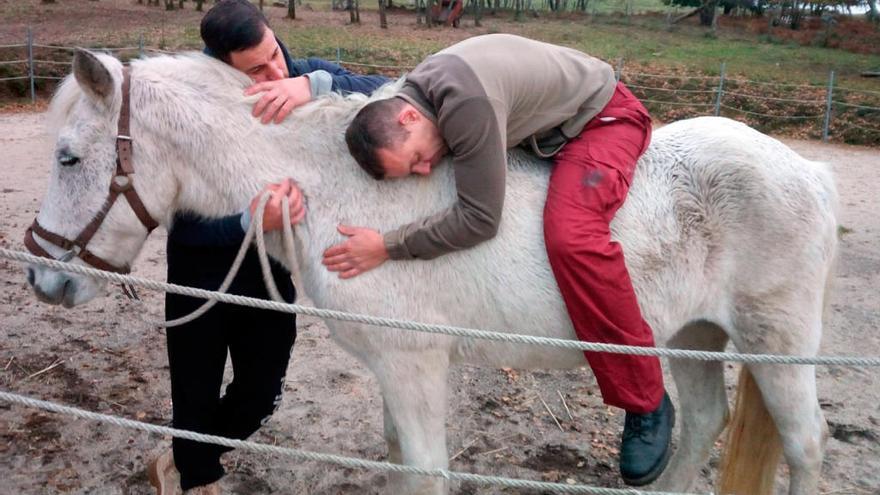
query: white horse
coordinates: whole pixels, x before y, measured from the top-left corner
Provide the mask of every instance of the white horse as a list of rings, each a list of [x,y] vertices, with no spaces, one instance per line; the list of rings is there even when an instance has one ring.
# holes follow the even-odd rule
[[[134,185],[151,216],[167,227],[175,212],[185,210],[212,217],[239,212],[264,184],[289,175],[298,181],[307,198],[307,215],[297,234],[305,290],[320,307],[423,321],[567,339],[576,338],[547,261],[542,234],[542,212],[550,166],[522,153],[511,151],[504,216],[496,239],[432,261],[389,262],[352,280],[342,281],[320,264],[322,250],[341,239],[335,228],[341,222],[387,230],[450,206],[456,197],[451,166],[440,167],[430,177],[376,182],[360,170],[345,150],[344,129],[367,97],[325,97],[299,109],[281,126],[261,126],[249,114],[254,99],[241,96],[250,80],[228,66],[199,54],[136,60],[131,65],[131,131],[134,141]],[[651,147],[639,163],[629,196],[612,224],[614,237],[622,244],[644,316],[654,330],[657,346],[718,351],[731,341],[740,352],[816,355],[821,340],[823,303],[837,245],[836,190],[827,166],[803,159],[781,143],[736,122],[721,118],[699,118],[671,124],[655,132]],[[375,372],[383,395],[385,433],[391,461],[426,468],[447,468],[446,423],[448,369],[453,363],[526,368],[572,368],[586,365],[582,352],[367,327],[361,324],[327,321],[335,340]],[[45,228],[72,238],[100,208],[113,172],[123,66],[113,57],[80,52],[75,56],[73,77],[66,78],[53,100],[51,110],[57,136],[56,160],[38,218]],[[757,406],[762,398],[777,430],[790,471],[790,494],[816,494],[827,428],[817,400],[814,366],[748,365],[759,390]],[[729,415],[721,363],[671,359],[668,364],[678,391],[681,432],[674,457],[655,488],[686,491],[693,485]],[[126,202],[117,202],[88,246],[93,253],[120,267],[134,261],[148,233]],[[30,265],[27,276],[40,299],[69,306],[84,303],[102,291],[101,281]],[[443,478],[393,477],[391,493],[445,493],[449,487]],[[270,251],[282,260],[280,239],[269,238]],[[39,238],[38,242],[55,257],[62,251]],[[379,92],[385,97],[397,89],[392,85]]]

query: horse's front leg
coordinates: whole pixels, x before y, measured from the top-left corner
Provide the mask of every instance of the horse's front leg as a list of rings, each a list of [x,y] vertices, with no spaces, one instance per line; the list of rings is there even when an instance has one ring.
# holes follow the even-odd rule
[[[448,468],[445,419],[447,403],[449,357],[445,350],[413,351],[393,350],[384,352],[370,364],[379,381],[384,403],[386,440],[389,444],[389,461],[427,469]],[[397,494],[442,495],[448,492],[448,482],[441,478],[415,476],[392,473],[389,477],[389,493]]]

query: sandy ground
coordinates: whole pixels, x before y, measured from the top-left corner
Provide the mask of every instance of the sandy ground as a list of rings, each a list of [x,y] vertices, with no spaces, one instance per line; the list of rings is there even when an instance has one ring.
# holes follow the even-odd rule
[[[163,332],[152,330],[140,318],[141,311],[116,292],[73,311],[44,305],[34,300],[18,264],[0,259],[0,386],[4,390],[91,410],[161,424],[170,422],[169,384]],[[547,373],[458,367],[451,377],[452,391],[449,420],[449,450],[453,470],[621,488],[616,472],[617,437],[622,414],[601,405],[592,375],[586,370]],[[72,493],[151,494],[144,470],[147,461],[170,442],[161,437],[0,403],[0,494]],[[300,318],[300,333],[288,372],[283,405],[254,441],[376,460],[384,459],[385,448],[381,433],[381,405],[376,382],[364,368],[329,341],[325,326],[314,319]],[[826,145],[816,142],[788,141],[807,158],[831,162],[837,174],[842,201],[842,254],[821,354],[880,356],[880,196],[876,191],[880,154],[876,149]],[[823,494],[880,494],[880,388],[876,369],[821,367],[818,371],[819,398],[831,429],[820,489]],[[44,191],[52,146],[45,134],[41,114],[0,115],[0,146],[3,172],[0,181],[0,245],[20,250],[22,233],[34,216]],[[233,493],[346,494],[378,494],[386,483],[385,475],[246,452],[232,452],[223,459],[230,473],[222,482],[225,489]],[[156,232],[135,267],[135,274],[161,280],[164,273],[164,232]],[[456,486],[456,493],[536,493],[526,491],[466,486]],[[718,460],[716,452],[703,473],[700,491],[709,492]],[[161,312],[163,294],[142,294],[153,318]],[[728,365],[728,383],[732,384],[736,368]],[[783,467],[778,486],[786,486]],[[559,428],[548,410],[559,420]]]

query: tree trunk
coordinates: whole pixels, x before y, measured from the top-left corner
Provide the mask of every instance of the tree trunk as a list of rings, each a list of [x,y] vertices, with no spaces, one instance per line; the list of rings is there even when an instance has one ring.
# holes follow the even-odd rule
[[[475,27],[481,27],[482,25],[481,23],[483,7],[483,0],[474,0],[474,10],[475,8],[474,17],[475,17],[474,22]]]
[[[181,10],[183,10],[184,6],[184,1],[186,0],[179,0],[178,4],[178,8]]]
[[[386,8],[386,4],[385,0],[378,0],[379,6],[380,29],[387,29],[388,27],[387,23]]]
[[[175,10],[174,1],[175,0],[165,0],[165,10],[167,11],[171,11]]]
[[[874,22],[875,24],[880,23],[880,14],[878,11],[876,4],[876,0],[867,0],[868,8],[869,6],[869,11],[867,17],[869,20]]]
[[[709,27],[713,26],[716,13],[717,5],[717,0],[704,0],[703,4],[699,10],[700,22],[701,26]]]
[[[196,11],[200,12],[204,10],[203,9],[204,0],[195,0],[196,2]]]

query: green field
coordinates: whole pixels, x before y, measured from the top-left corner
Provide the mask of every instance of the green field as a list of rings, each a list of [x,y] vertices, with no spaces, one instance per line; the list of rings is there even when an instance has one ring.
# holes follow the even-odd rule
[[[670,27],[666,19],[685,11],[670,8],[655,0],[633,0],[628,9],[624,0],[590,1],[587,14],[569,12],[558,14],[544,10],[542,2],[533,2],[539,13],[515,20],[512,11],[485,12],[481,28],[474,26],[473,16],[465,16],[460,29],[418,26],[413,9],[396,7],[389,14],[389,29],[378,29],[378,16],[372,4],[361,11],[361,25],[350,24],[348,11],[331,11],[329,0],[319,0],[299,5],[297,21],[285,19],[286,8],[265,7],[273,28],[298,57],[314,56],[334,61],[392,67],[348,66],[356,71],[398,75],[432,53],[468,36],[501,32],[512,33],[580,49],[604,59],[621,69],[626,83],[648,87],[664,86],[666,93],[643,90],[639,97],[670,102],[672,90],[710,91],[719,85],[716,78],[725,62],[727,79],[759,82],[732,84],[724,88],[749,95],[811,101],[810,105],[749,101],[729,102],[740,109],[730,115],[765,130],[814,137],[821,136],[821,119],[787,121],[785,115],[817,115],[825,112],[823,100],[830,70],[836,72],[835,99],[845,104],[835,111],[836,124],[849,124],[850,130],[837,129],[832,135],[836,139],[855,143],[880,144],[880,104],[880,78],[861,77],[864,72],[880,70],[880,55],[821,47],[810,41],[828,35],[820,29],[796,34],[808,37],[805,45],[783,40],[792,33],[782,28],[758,35],[754,26],[767,27],[766,19],[722,18],[715,32],[697,26],[693,19]],[[42,8],[36,0],[26,3],[0,2],[0,44],[24,40],[25,25],[32,25],[38,43],[90,47],[137,46],[142,38],[146,46],[166,50],[201,49],[198,26],[202,14],[193,11],[191,2],[183,11],[165,12],[158,8],[136,5],[127,0],[107,0],[100,3],[70,0]],[[671,98],[674,103],[648,106],[661,121],[714,112],[712,95],[701,92],[698,99]],[[830,38],[852,42],[880,43],[880,32],[863,20],[848,20]],[[16,80],[0,93],[0,105],[29,100],[26,85]],[[65,22],[77,8],[101,9],[106,22]],[[64,66],[41,66],[38,73],[59,77],[67,70]],[[69,61],[69,52],[48,53],[44,49],[39,57]],[[39,80],[38,88],[46,97],[55,82]],[[0,50],[0,60],[22,58],[22,53]],[[15,75],[16,66],[0,66],[0,75]],[[667,79],[638,79],[644,74],[664,74]],[[122,30],[109,18],[118,16],[128,25]],[[763,86],[759,83],[790,84],[789,88]],[[131,12],[139,10],[145,15],[133,22]],[[627,16],[622,11],[649,13]],[[695,102],[694,108],[685,108],[688,101]],[[774,116],[762,120],[760,113]],[[125,56],[138,55],[130,50]]]

